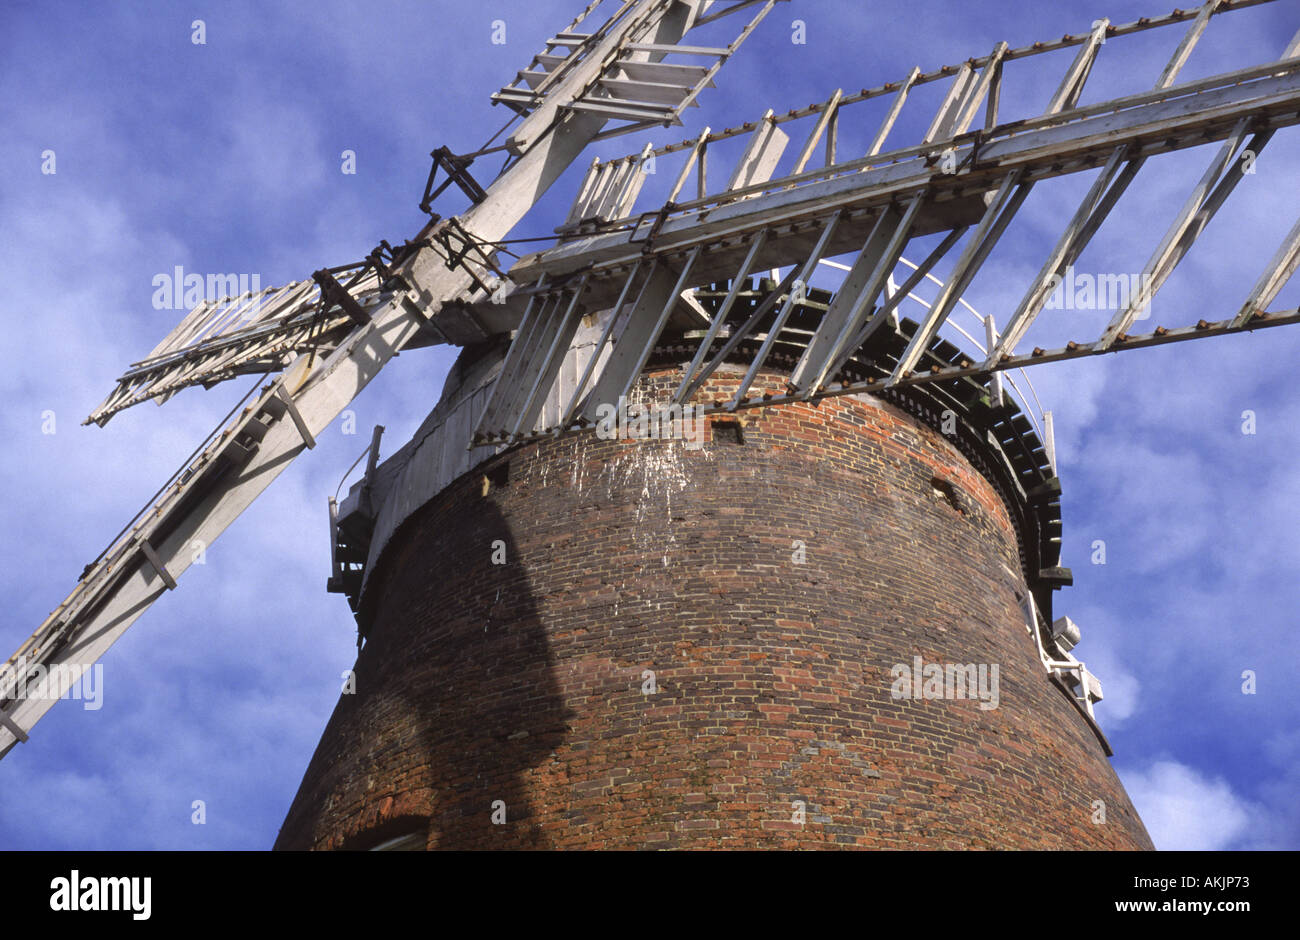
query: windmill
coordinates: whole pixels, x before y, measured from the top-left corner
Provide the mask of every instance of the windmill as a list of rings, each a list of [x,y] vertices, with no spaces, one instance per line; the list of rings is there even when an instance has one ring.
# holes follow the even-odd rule
[[[493,98],[518,112],[521,122],[505,142],[468,155],[436,150],[422,209],[455,186],[474,206],[458,217],[436,218],[404,246],[382,245],[359,265],[317,271],[309,281],[198,306],[144,359],[132,366],[89,420],[102,425],[123,408],[250,373],[268,377],[104,553],[86,569],[72,594],[11,659],[74,667],[60,672],[71,683],[161,594],[177,587],[191,541],[210,542],[300,453],[396,351],[440,342],[461,346],[515,333],[498,379],[465,432],[464,466],[515,444],[558,434],[591,433],[600,404],[624,397],[667,335],[689,348],[684,380],[665,404],[686,404],[732,349],[755,344],[753,365],[728,401],[707,404],[711,415],[930,384],[957,401],[1004,407],[1000,374],[1033,365],[1294,323],[1300,315],[1267,309],[1300,260],[1300,225],[1287,237],[1232,315],[1135,333],[1145,306],[1242,179],[1242,154],[1259,155],[1277,130],[1296,122],[1296,44],[1231,74],[1179,84],[1179,71],[1216,16],[1258,4],[1221,2],[1127,25],[1099,21],[1090,31],[1016,50],[1002,43],[988,55],[779,115],[770,112],[738,127],[592,164],[555,245],[505,268],[497,251],[516,220],[592,139],[674,123],[775,3],[622,2],[602,26],[594,3]],[[1181,150],[1203,146],[1216,152],[1142,270],[1141,289],[1099,332],[1051,349],[1016,350],[1052,293],[1052,281],[1077,259],[1144,165]],[[989,324],[979,356],[944,345],[939,333],[1033,187],[1060,176],[1100,170],[1015,310]],[[1080,96],[1106,42],[1178,23],[1188,31],[1153,87],[1080,108]],[[1042,114],[1009,118],[998,111],[1006,65],[1063,48],[1077,51]],[[822,262],[847,257],[847,270],[817,326],[795,343],[787,326],[799,315]],[[897,147],[889,134],[916,88],[943,83],[943,103],[919,142]],[[836,140],[854,105],[883,99],[891,105],[867,153],[844,155]],[[923,321],[905,326],[896,309],[951,251],[955,263]],[[52,699],[9,701],[0,710],[4,751],[23,740]],[[342,521],[356,511],[361,492],[336,521],[335,586],[356,602],[365,561],[350,561]],[[579,374],[565,376],[565,362],[586,311],[610,311]],[[794,359],[787,391],[749,395],[749,387],[770,355]],[[728,18],[740,23],[727,46],[676,45],[692,29]],[[946,236],[908,275],[894,281],[910,241],[938,233]],[[1053,503],[1050,431],[1044,427],[1046,450],[1034,470],[1044,506]],[[474,175],[474,162],[496,151],[510,156],[505,170],[490,184]],[[1050,612],[1051,593],[1066,575],[1041,563],[1035,601]],[[790,172],[774,175],[800,121],[808,130]],[[1091,714],[1088,674],[1067,664],[1082,705]],[[718,156],[730,140],[744,144],[734,165],[719,167]],[[650,162],[668,193],[646,187]],[[776,268],[766,292],[749,279]]]

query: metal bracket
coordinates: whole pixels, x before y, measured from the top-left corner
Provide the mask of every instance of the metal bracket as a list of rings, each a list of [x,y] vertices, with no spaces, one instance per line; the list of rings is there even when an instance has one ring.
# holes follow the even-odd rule
[[[378,461],[380,440],[385,430],[385,426],[377,424],[373,429],[371,444],[368,452],[367,463],[362,483],[362,497],[368,510],[371,506],[370,502]]]
[[[495,285],[484,282],[469,265],[464,263],[472,251],[477,256],[474,260],[492,272],[497,278],[504,280],[508,276],[493,261],[489,253],[484,250],[484,243],[471,233],[455,218],[448,218],[445,224],[430,234],[430,240],[443,248],[445,252],[445,266],[452,271],[458,267],[463,268],[479,290],[491,295]],[[454,244],[452,240],[457,240],[459,244]]]
[[[337,304],[345,314],[359,325],[367,325],[370,321],[370,316],[343,286],[335,278],[329,269],[322,269],[313,273],[313,278],[320,288],[322,314],[331,306]]]
[[[644,244],[643,252],[650,253],[653,249],[653,242],[672,211],[676,209],[676,202],[668,201],[660,209],[643,213],[638,217],[629,235],[628,244]],[[638,238],[638,234],[647,220],[651,220],[651,226],[644,236]]]
[[[423,198],[419,206],[421,210],[437,219],[438,217],[431,209],[431,203],[451,185],[455,184],[475,205],[485,201],[487,193],[468,171],[468,167],[473,163],[473,156],[456,155],[445,145],[431,152],[433,163],[427,180]],[[440,167],[444,170],[447,178],[434,190],[434,184]]]

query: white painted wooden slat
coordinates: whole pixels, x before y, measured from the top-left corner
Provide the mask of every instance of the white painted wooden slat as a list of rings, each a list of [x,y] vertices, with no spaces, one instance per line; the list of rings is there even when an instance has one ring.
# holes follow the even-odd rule
[[[503,406],[499,417],[502,430],[512,435],[516,419],[527,401],[538,375],[546,365],[546,358],[556,334],[561,328],[569,303],[569,292],[563,291],[554,295],[539,323],[539,328],[525,345],[525,355],[517,372],[511,376],[503,378],[509,383],[508,396],[503,401]]]
[[[1008,47],[1007,42],[999,42],[990,55],[988,63],[982,69],[977,80],[972,82],[967,93],[956,110],[952,126],[946,131],[949,137],[962,135],[967,132],[999,71]]]
[[[675,202],[697,161],[701,159],[707,145],[707,141],[711,131],[711,127],[705,127],[697,138],[677,179],[667,198],[666,202]]]
[[[965,290],[969,283],[1032,188],[1032,184],[1021,183],[1022,171],[1017,170],[1005,176],[999,188],[926,318],[912,338],[894,370],[891,382],[896,382],[910,374],[923,353]]]
[[[1164,68],[1156,86],[1158,88],[1168,87],[1172,85],[1208,26],[1211,17],[1222,0],[1211,0],[1201,7],[1195,20],[1184,36],[1171,58]]]
[[[843,94],[842,89],[837,89],[828,101],[824,104],[822,112],[809,135],[791,171],[792,175],[802,173],[825,132],[838,112],[839,103]]]
[[[735,168],[726,189],[730,191],[769,181],[789,141],[789,137],[773,120],[773,111],[769,108],[756,127],[742,156]]]
[[[594,207],[598,206],[608,191],[612,178],[618,171],[618,166],[616,162],[609,162],[598,168],[589,188],[584,195],[581,206],[575,204],[574,211],[571,215],[571,221],[578,222],[593,218],[596,214]]]
[[[1126,332],[1146,304],[1167,278],[1191,244],[1183,239],[1197,224],[1198,216],[1204,209],[1214,187],[1219,183],[1225,172],[1229,172],[1232,160],[1252,124],[1251,118],[1241,118],[1230,135],[1223,143],[1200,180],[1189,195],[1140,275],[1140,298],[1132,298],[1124,308],[1117,312],[1094,345],[1098,349],[1109,349],[1121,333]]]
[[[204,301],[194,307],[196,315],[192,317],[187,317],[182,321],[182,325],[173,332],[174,340],[163,352],[174,352],[191,345],[197,341],[205,331],[209,329],[211,319],[220,315],[223,306],[220,301]]]
[[[791,291],[774,321],[728,406],[733,411],[744,399],[753,380],[762,368],[796,304],[796,291]],[[843,210],[835,212],[824,226],[812,253],[802,266],[799,282],[806,288],[843,216]]]
[[[178,325],[154,347],[155,348],[139,362],[147,362],[152,359],[162,356],[182,345],[185,337],[193,330],[197,322],[209,313],[214,306],[205,300],[187,312]]]
[[[1296,222],[1271,259],[1232,323],[1233,328],[1246,325],[1257,312],[1266,312],[1267,308],[1300,266],[1300,221]]]
[[[510,352],[503,367],[501,377],[493,391],[492,404],[484,419],[488,422],[481,431],[494,434],[506,430],[525,375],[537,355],[536,344],[549,328],[555,308],[559,302],[559,294],[546,296],[538,300],[534,313],[527,322],[526,329],[522,326],[512,342]]]
[[[680,44],[673,45],[656,43],[631,43],[626,48],[630,51],[657,54],[675,54],[701,56],[724,57],[730,54],[731,50],[725,47],[714,47],[692,46]]]
[[[613,99],[667,105],[676,108],[683,101],[692,87],[669,84],[660,84],[610,78],[601,80],[597,83],[600,88],[605,89]]]
[[[605,221],[617,217],[617,210],[626,197],[628,189],[644,178],[637,163],[631,157],[619,162],[607,188],[600,196],[599,200],[592,207],[591,214]]]
[[[733,308],[741,290],[746,287],[758,256],[768,242],[769,232],[765,228],[753,239],[744,261],[732,279],[728,294],[714,316],[690,364],[686,369],[673,400],[675,404],[684,404],[694,387],[695,379],[712,345]]]
[[[919,67],[913,67],[900,86],[894,97],[890,107],[866,154],[869,157],[878,154],[899,116],[911,90],[921,72]]]
[[[549,77],[550,73],[544,70],[525,70],[517,73],[517,79],[525,82],[531,89],[535,90]]]
[[[625,183],[617,200],[610,206],[608,219],[614,219],[628,218],[648,178],[647,167],[644,157],[637,159],[633,165],[633,172]],[[650,151],[647,144],[646,152]]]
[[[703,66],[621,59],[616,66],[632,81],[675,85],[691,88],[708,76],[710,70]],[[710,81],[705,87],[714,87],[714,83]]]
[[[570,398],[563,409],[557,424],[562,430],[570,425],[577,413],[584,394],[594,374],[597,378],[601,374],[598,370],[602,357],[607,355],[608,344],[616,329],[622,329],[624,308],[631,294],[634,284],[645,265],[638,260],[630,271],[620,291],[619,297],[610,312],[594,349],[594,353],[586,363],[582,373],[576,382]],[[658,259],[649,263],[646,279],[641,288],[636,305],[640,305],[642,296],[653,281],[658,268]]]
[[[1077,104],[1088,76],[1105,41],[1106,31],[1109,25],[1109,19],[1104,18],[1097,21],[1087,41],[1080,48],[1060,84],[1049,101],[1044,113],[1052,114],[1072,108]]]
[[[515,417],[508,429],[513,436],[532,430],[547,395],[552,389],[578,327],[582,312],[580,301],[588,279],[584,276],[573,290],[567,305],[557,305],[554,319],[555,327],[531,385],[521,400]]]
[[[526,354],[528,337],[537,329],[538,322],[543,315],[543,308],[548,301],[541,295],[535,294],[530,297],[525,312],[509,348],[501,368],[502,374],[507,376],[516,374]],[[483,423],[478,430],[485,434],[494,434],[501,430],[498,418],[511,387],[509,382],[496,384],[493,388],[483,415]],[[544,279],[538,283],[539,288],[545,283]]]
[[[594,157],[575,198],[566,221],[566,225],[570,225],[580,221],[584,216],[592,194],[602,171],[602,165],[599,157]]]
[[[589,422],[595,422],[597,408],[603,404],[616,404],[635,381],[676,302],[684,287],[684,283],[699,254],[699,249],[694,249],[679,275],[665,266],[660,266],[652,271],[637,299],[615,334],[613,350],[596,382],[582,415]]]
[[[613,119],[637,122],[649,122],[680,123],[671,106],[640,102],[582,98],[566,105],[567,109],[601,115]]]
[[[974,72],[969,63],[963,63],[958,69],[928,129],[921,140],[923,144],[945,139],[949,136],[948,130],[955,119],[967,90],[974,81]]]

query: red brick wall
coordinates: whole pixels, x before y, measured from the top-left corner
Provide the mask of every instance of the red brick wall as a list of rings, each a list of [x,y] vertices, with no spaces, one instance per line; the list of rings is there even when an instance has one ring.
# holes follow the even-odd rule
[[[1024,590],[1011,524],[994,491],[940,435],[884,403],[840,399],[745,413],[744,443],[714,441],[695,451],[678,442],[599,441],[589,435],[525,445],[507,454],[509,482],[483,495],[481,473],[461,479],[409,520],[394,539],[367,594],[372,626],[357,667],[358,693],[342,696],[282,829],[277,848],[359,848],[427,824],[429,848],[666,848],[859,846],[877,848],[1151,848],[1151,843],[1087,723],[1041,668],[1016,598]],[[985,710],[976,701],[894,699],[890,667],[919,655],[925,663],[999,664],[999,707]],[[934,491],[936,476],[952,483],[961,509]],[[492,565],[493,540],[504,541],[508,564]],[[654,670],[657,693],[642,694],[645,670]],[[492,823],[493,802],[504,801],[506,824]],[[806,564],[792,561],[795,540],[805,543]],[[1106,823],[1093,823],[1095,800],[1105,802]],[[806,822],[792,822],[798,800],[805,805]]]

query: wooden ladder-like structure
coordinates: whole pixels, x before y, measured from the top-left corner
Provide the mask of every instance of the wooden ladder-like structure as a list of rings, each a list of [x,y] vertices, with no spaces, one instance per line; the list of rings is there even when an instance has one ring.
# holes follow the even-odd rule
[[[756,344],[753,361],[730,401],[703,403],[710,413],[970,378],[994,385],[996,374],[1033,365],[1300,322],[1300,311],[1267,310],[1300,263],[1300,221],[1282,241],[1243,303],[1222,319],[1129,332],[1278,130],[1300,122],[1300,32],[1275,60],[1178,85],[1178,74],[1215,16],[1270,0],[1212,0],[1201,8],[1116,26],[1102,19],[1089,32],[1013,50],[1001,42],[989,55],[850,95],[837,91],[825,102],[777,116],[771,111],[741,127],[591,165],[555,247],[521,259],[508,273],[518,287],[507,301],[521,316],[519,330],[469,445],[504,444],[591,428],[602,405],[626,396],[691,292],[724,282],[732,286],[716,316],[673,341],[693,343],[684,380],[663,406],[686,404],[740,344]],[[1210,162],[1141,271],[1138,288],[1095,339],[1021,353],[1015,348],[1145,164],[1167,153],[1216,144]],[[999,323],[990,320],[987,347],[956,365],[925,361],[955,308],[1034,187],[1042,181],[1101,168],[1015,308]],[[1106,40],[1191,21],[1153,89],[1081,107],[1079,98]],[[777,345],[819,264],[845,257],[843,281],[796,363],[785,395],[749,396],[749,388]],[[952,256],[951,274],[906,347],[884,375],[848,382],[845,369],[873,374],[869,339],[897,317],[897,307],[942,259]],[[1072,46],[1078,50],[1041,114],[1009,120],[999,112],[1005,64]],[[543,420],[543,404],[555,395],[561,365],[584,314],[612,309],[603,334],[577,386],[564,386],[566,405]],[[920,142],[888,151],[885,144],[914,88],[943,79],[950,86]],[[850,117],[850,105],[889,95],[892,103],[866,154],[845,160],[837,151],[837,128]],[[758,274],[774,269],[787,272],[763,305],[743,319],[734,317],[737,298]],[[749,141],[720,188],[709,184],[709,146],[745,134]],[[888,297],[885,291],[911,242],[936,233],[944,237]],[[675,180],[664,203],[637,208],[651,160],[658,175]],[[800,120],[812,126],[788,173],[772,178],[791,137],[782,129]],[[693,199],[677,202],[693,171],[699,180]],[[826,154],[821,168],[807,168],[819,150]]]

